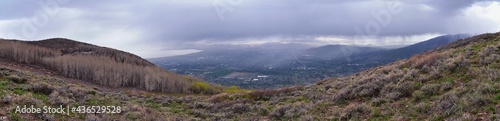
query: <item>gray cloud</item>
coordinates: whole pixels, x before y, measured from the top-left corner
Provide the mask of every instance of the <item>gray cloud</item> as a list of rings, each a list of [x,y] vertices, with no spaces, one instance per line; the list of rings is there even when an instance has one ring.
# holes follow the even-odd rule
[[[261,39],[271,37],[277,37],[299,38],[294,40],[300,41],[300,38],[313,38],[317,36],[336,36],[353,37],[358,35],[354,28],[358,28],[364,31],[369,23],[377,20],[373,13],[387,10],[390,5],[398,0],[381,1],[363,0],[353,0],[349,1],[339,0],[241,0],[241,4],[228,5],[223,3],[225,9],[232,9],[223,13],[224,20],[220,20],[217,10],[214,6],[213,1],[227,1],[225,0],[146,0],[142,1],[128,0],[112,1],[88,0],[84,1],[68,0],[68,4],[62,4],[60,10],[56,16],[50,17],[48,24],[42,27],[38,27],[39,31],[32,39],[41,39],[51,37],[65,37],[118,48],[133,51],[142,47],[157,46],[156,48],[170,49],[189,48],[193,42],[222,42]],[[402,10],[400,14],[391,14],[391,22],[386,26],[381,27],[377,37],[396,36],[410,36],[426,34],[433,34],[475,33],[491,31],[499,31],[493,26],[479,25],[475,29],[469,18],[462,17],[465,9],[477,2],[483,2],[487,0],[411,0],[405,1],[399,0]],[[0,32],[0,36],[7,36],[4,32],[12,32],[20,35],[23,27],[23,18],[32,18],[37,11],[44,11],[39,3],[28,0],[7,0],[0,2]],[[41,0],[42,3],[55,0]],[[494,24],[495,21],[487,21]],[[499,4],[491,2],[490,4]]]

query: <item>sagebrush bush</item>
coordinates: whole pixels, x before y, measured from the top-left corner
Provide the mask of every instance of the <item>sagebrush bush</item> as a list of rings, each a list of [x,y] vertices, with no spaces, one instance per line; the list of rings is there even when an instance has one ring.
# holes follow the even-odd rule
[[[453,84],[450,82],[445,82],[441,84],[440,85],[441,91],[443,91],[443,92],[451,90],[453,88]]]
[[[493,85],[482,83],[480,84],[476,87],[477,91],[481,93],[482,94],[491,94],[496,92],[494,91],[498,90],[494,88]]]
[[[438,104],[437,105],[435,109],[441,115],[447,116],[453,114],[451,113],[456,113],[458,109],[459,98],[457,97],[455,93],[451,92],[449,93],[447,93],[442,96],[441,97]]]
[[[418,55],[413,57],[409,59],[411,64],[412,64],[412,67],[416,68],[420,68],[420,69],[425,65],[431,66],[435,66],[436,62],[440,61],[443,57],[444,57],[442,53],[431,53],[429,54],[424,56],[422,55]]]
[[[269,116],[272,119],[277,120],[282,119],[286,119],[290,120],[292,118],[302,116],[307,114],[310,107],[306,105],[296,103],[294,104],[289,104],[281,106],[275,109]]]
[[[30,95],[22,95],[20,96],[12,97],[11,103],[12,102],[14,102],[19,105],[32,105],[37,106],[43,104],[43,102],[42,101],[35,98]]]
[[[464,95],[462,98],[463,102],[464,102],[466,107],[469,107],[466,109],[470,110],[475,109],[477,108],[485,105],[492,102],[492,100],[488,98],[481,94],[477,93],[472,93],[470,94]]]
[[[414,106],[416,112],[417,111],[419,113],[426,114],[431,112],[432,110],[431,106],[427,103],[423,102],[421,102],[419,103]]]
[[[380,106],[385,103],[389,101],[386,100],[386,98],[373,98],[371,102],[372,107],[373,106],[377,106],[376,107]]]
[[[303,90],[304,87],[302,86],[293,86],[295,87],[290,87],[284,88],[273,90],[255,90],[248,93],[248,94],[252,99],[257,100],[268,100],[272,98],[270,97],[281,95],[290,93],[295,91],[302,90]]]
[[[413,92],[412,95],[414,97],[414,101],[417,102],[418,102],[426,98],[426,94],[422,91],[421,90],[417,90]]]
[[[428,84],[423,86],[422,85],[421,90],[422,92],[427,95],[431,95],[431,96],[439,93],[440,89],[440,85],[438,84]]]
[[[236,104],[232,106],[231,109],[234,113],[236,113],[240,114],[245,113],[250,111],[250,106],[247,104]]]
[[[368,106],[364,104],[360,104],[356,105],[350,105],[346,107],[341,111],[340,116],[342,120],[348,120],[354,118],[358,118],[367,117],[372,111],[371,107]]]
[[[40,83],[36,83],[31,86],[31,91],[37,93],[45,94],[46,95],[50,95],[54,90],[55,89],[47,84],[43,83],[39,84]]]
[[[74,102],[73,100],[68,98],[64,96],[61,96],[59,92],[57,91],[55,91],[49,95],[49,99],[51,102],[52,103],[55,105],[61,105],[65,106],[69,105],[69,104]]]
[[[9,95],[5,96],[0,97],[0,99],[1,103],[6,104],[10,104],[12,100],[12,97]]]
[[[392,92],[390,93],[386,93],[385,96],[386,98],[392,100],[396,100],[402,97],[403,94],[399,92]]]
[[[25,83],[29,80],[27,79],[24,77],[23,77],[16,75],[9,75],[7,78],[12,81],[16,83],[23,84],[21,83]]]
[[[229,97],[227,94],[217,94],[219,95],[215,95],[210,98],[209,101],[213,103],[217,103],[222,102],[230,98]]]

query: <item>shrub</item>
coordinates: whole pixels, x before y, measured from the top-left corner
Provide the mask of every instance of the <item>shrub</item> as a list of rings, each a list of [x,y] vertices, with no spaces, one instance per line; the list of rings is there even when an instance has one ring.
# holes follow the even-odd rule
[[[229,97],[227,94],[219,94],[214,96],[213,96],[208,100],[213,103],[217,103],[222,102],[230,98]]]
[[[224,90],[225,93],[233,93],[244,92],[247,90],[244,90],[237,86],[231,86]]]
[[[302,116],[297,120],[302,121],[314,121],[314,117],[313,116],[309,114],[310,115],[304,115]]]
[[[441,84],[441,90],[444,91],[448,91],[452,89],[453,88],[453,84],[450,82],[445,82]]]
[[[440,89],[440,85],[438,84],[426,84],[428,85],[424,85],[421,89],[422,92],[427,95],[433,95],[438,94]]]
[[[256,90],[248,93],[248,94],[252,99],[257,100],[269,100],[271,97],[283,94],[287,94],[298,90],[302,90],[304,88],[301,86],[295,86],[293,87],[283,88],[275,90]]]
[[[290,109],[292,107],[288,105],[284,105],[286,106],[281,106],[275,109],[269,116],[271,119],[276,119],[274,120],[280,119],[285,115],[286,111]]]
[[[430,73],[430,78],[433,79],[438,79],[442,77],[441,72],[439,71],[440,70],[435,67],[432,67],[432,71]]]
[[[37,93],[41,93],[47,95],[51,94],[53,92],[54,88],[44,83],[40,84],[36,83],[38,84],[33,84],[31,88],[31,91]]]
[[[385,95],[388,99],[392,100],[396,100],[400,98],[400,96],[401,98],[403,94],[399,92],[392,92],[390,93],[389,93]]]
[[[412,64],[413,67],[416,68],[421,68],[425,65],[431,66],[435,66],[436,62],[440,60],[444,57],[442,53],[430,53],[432,54],[424,55],[418,55],[413,57],[409,59]]]
[[[480,59],[480,63],[484,65],[488,65],[492,63],[500,58],[500,55],[496,54],[495,54],[488,56]]]
[[[50,101],[55,105],[61,105],[65,106],[72,102],[74,102],[74,101],[64,96],[61,96],[59,92],[57,91],[55,91],[49,95]]]
[[[432,111],[430,110],[432,110],[430,105],[424,102],[421,102],[416,105],[415,106],[415,111],[417,111],[419,113],[426,114],[430,112]]]
[[[70,86],[69,91],[74,99],[79,100],[85,99],[85,98],[87,95],[87,93],[84,93],[87,91],[84,91],[81,89],[77,87],[71,87]]]
[[[447,116],[453,113],[454,113],[458,110],[458,106],[457,104],[459,100],[455,93],[447,93],[441,97],[437,106],[436,109],[440,114],[441,115]]]
[[[414,98],[414,102],[418,102],[426,98],[426,96],[424,92],[419,90],[416,90],[412,95]]]
[[[479,53],[479,57],[484,58],[490,55],[495,52],[498,52],[498,48],[494,47],[494,45],[491,45],[487,47],[486,46],[484,50]]]
[[[234,113],[236,113],[240,114],[245,113],[249,111],[250,111],[250,106],[247,104],[236,104],[232,106],[231,109]]]
[[[200,93],[208,91],[211,87],[208,83],[202,82],[194,82],[192,85],[191,90],[195,93]]]
[[[478,90],[476,90],[483,94],[490,94],[495,93],[496,89],[491,85],[482,83],[480,84],[476,87]]]
[[[0,99],[1,103],[6,104],[10,104],[12,100],[12,97],[8,95],[7,96],[3,96],[0,98],[1,100]]]
[[[340,104],[344,103],[348,100],[354,98],[354,96],[350,94],[352,92],[351,88],[350,90],[348,86],[347,88],[345,88],[341,90],[338,91],[333,97],[332,101],[338,104]]]
[[[341,113],[340,116],[341,119],[346,119],[359,118],[364,116],[368,116],[372,111],[372,110],[369,106],[362,104],[358,104],[360,105],[350,105],[344,108]]]
[[[371,102],[372,106],[377,106],[377,107],[382,105],[383,104],[387,102],[388,101],[384,98],[373,98]]]
[[[27,79],[23,77],[21,77],[17,75],[9,75],[7,78],[12,81],[16,83],[23,84],[21,83],[26,83],[27,81]]]
[[[291,105],[287,105],[281,106],[274,110],[269,116],[270,118],[275,120],[282,119],[287,119],[296,118],[300,116],[306,115],[308,111],[307,111],[309,107],[305,106],[307,105],[299,104],[295,104]]]
[[[20,95],[22,96],[17,96],[12,98],[11,102],[15,102],[18,105],[32,105],[37,106],[35,105],[44,104],[39,100],[30,95]]]
[[[267,108],[259,107],[257,107],[257,113],[262,116],[266,116],[269,115],[270,112],[269,111]]]
[[[461,98],[464,100],[466,106],[470,108],[468,109],[475,109],[475,108],[483,106],[491,102],[492,102],[492,100],[488,98],[487,99],[484,95],[477,93],[473,93],[471,94],[465,95],[465,96]]]
[[[411,96],[414,89],[414,85],[410,82],[408,81],[403,82],[398,84],[389,84],[384,87],[382,91],[382,92],[387,98],[392,100],[396,100],[402,97],[406,97]]]

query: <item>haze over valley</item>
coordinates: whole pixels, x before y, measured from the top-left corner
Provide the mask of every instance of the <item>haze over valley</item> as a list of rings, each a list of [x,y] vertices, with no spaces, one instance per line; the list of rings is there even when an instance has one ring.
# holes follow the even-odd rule
[[[386,64],[397,60],[404,59],[423,52],[470,36],[465,34],[460,34],[456,35],[447,35],[434,38],[412,45],[400,48],[395,48],[391,49],[371,47],[364,47],[344,45],[329,45],[318,47],[313,47],[301,44],[269,44],[254,46],[237,45],[220,47],[207,48],[201,52],[185,55],[152,59],[148,59],[157,65],[171,71],[181,74],[190,75],[201,78],[207,81],[228,86],[233,85],[251,89],[266,88],[275,88],[296,85],[303,85],[313,83],[331,77],[339,77],[349,75],[369,68]]]

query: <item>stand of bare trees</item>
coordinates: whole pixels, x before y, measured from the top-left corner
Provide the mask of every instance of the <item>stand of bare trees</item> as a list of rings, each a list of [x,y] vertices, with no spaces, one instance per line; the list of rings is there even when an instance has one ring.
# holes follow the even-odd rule
[[[221,89],[217,86],[205,90],[193,89],[193,84],[199,83],[204,81],[195,78],[183,76],[171,73],[161,68],[157,67],[149,62],[139,57],[132,54],[107,48],[99,47],[88,44],[67,40],[56,39],[54,40],[47,40],[35,42],[29,42],[13,40],[0,40],[0,58],[8,59],[22,63],[29,64],[35,64],[40,65],[57,72],[65,76],[92,82],[97,84],[115,87],[131,87],[151,91],[155,91],[169,93],[218,93]]]

